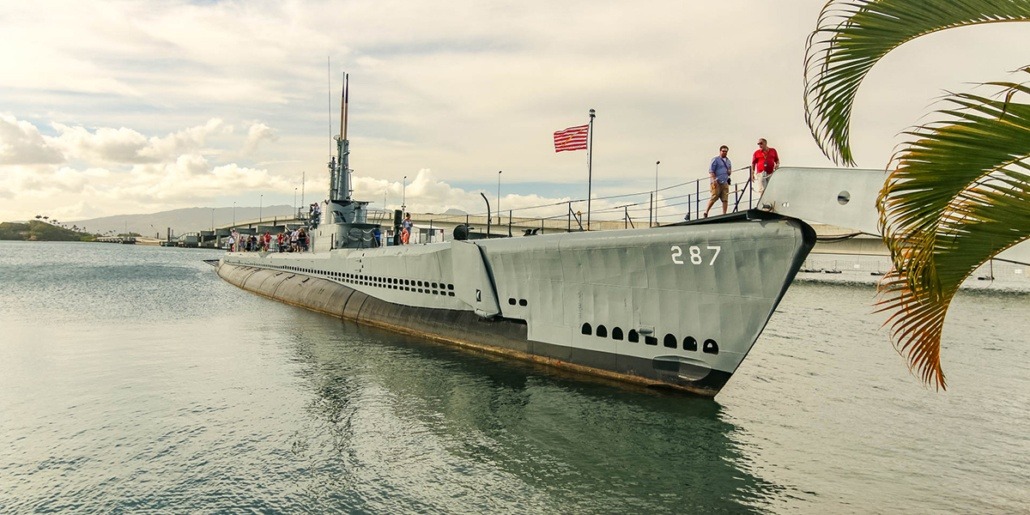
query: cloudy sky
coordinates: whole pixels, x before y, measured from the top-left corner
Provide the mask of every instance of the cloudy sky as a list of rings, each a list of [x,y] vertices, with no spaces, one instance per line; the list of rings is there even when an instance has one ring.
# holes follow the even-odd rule
[[[398,207],[403,193],[411,211],[438,212],[454,207],[473,212],[484,211],[480,191],[495,199],[499,174],[504,209],[586,196],[586,152],[553,153],[552,132],[588,122],[588,109],[596,109],[593,161],[593,193],[598,196],[652,190],[657,169],[661,188],[701,178],[720,144],[727,144],[735,166],[747,165],[757,137],[767,137],[786,165],[829,167],[804,124],[802,100],[804,46],[825,0],[470,1],[358,0],[334,1],[37,1],[0,4],[0,220],[23,220],[42,213],[68,220],[178,208],[293,204],[296,191],[303,187],[308,202],[325,197],[332,134],[337,134],[341,73],[351,73],[350,137],[357,198]],[[883,168],[902,131],[918,122],[944,90],[967,91],[970,83],[1010,79],[1008,72],[1027,64],[1030,30],[1023,24],[969,28],[927,37],[901,48],[876,67],[860,90],[852,134],[860,167]]]

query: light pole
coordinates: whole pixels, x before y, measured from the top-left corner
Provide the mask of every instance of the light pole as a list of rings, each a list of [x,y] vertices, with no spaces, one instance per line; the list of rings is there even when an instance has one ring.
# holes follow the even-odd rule
[[[500,195],[500,189],[501,177],[502,171],[498,171],[497,199],[497,205],[498,223],[499,227],[501,223],[501,218]]]
[[[260,195],[259,206],[259,223],[262,221],[263,217],[262,213],[263,211],[263,195],[264,194]]]
[[[296,216],[297,210],[297,187],[295,187],[294,202],[293,204],[294,210],[293,216]]]
[[[234,228],[236,224],[235,210],[236,212],[236,203],[234,200],[233,205],[233,224]]]
[[[402,180],[402,202],[401,211],[405,213],[406,207],[406,175],[405,175]]]
[[[654,207],[654,219],[655,225],[658,225],[658,216],[657,218],[658,210],[658,168],[661,160],[657,160],[655,167],[655,184]]]

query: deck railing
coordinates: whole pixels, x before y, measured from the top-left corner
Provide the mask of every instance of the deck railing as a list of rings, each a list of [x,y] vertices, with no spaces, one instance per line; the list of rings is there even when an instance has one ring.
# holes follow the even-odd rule
[[[525,233],[564,232],[650,227],[700,219],[711,196],[709,177],[642,192],[596,197],[592,198],[591,227],[586,227],[586,199],[577,199],[505,210],[502,214],[494,211],[455,215],[416,215],[416,222],[439,226],[465,224],[474,231],[494,237],[518,236]],[[753,208],[758,197],[753,193],[749,167],[733,170],[727,213]],[[373,209],[370,213],[369,219],[381,220],[384,225],[392,225],[392,213]],[[721,203],[717,200],[709,216],[722,213]]]

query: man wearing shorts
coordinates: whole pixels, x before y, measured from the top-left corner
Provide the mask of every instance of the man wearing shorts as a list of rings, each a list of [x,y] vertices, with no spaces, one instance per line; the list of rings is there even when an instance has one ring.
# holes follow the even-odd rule
[[[711,197],[707,207],[704,213],[704,217],[708,216],[710,210],[717,199],[722,201],[722,214],[727,213],[730,178],[732,166],[728,156],[728,147],[724,145],[720,147],[719,155],[713,158],[710,165],[709,170],[711,193]]]
[[[754,153],[752,164],[753,183],[757,194],[761,198],[770,177],[779,166],[780,162],[776,149],[768,146],[765,138],[760,138],[757,143],[759,147]]]

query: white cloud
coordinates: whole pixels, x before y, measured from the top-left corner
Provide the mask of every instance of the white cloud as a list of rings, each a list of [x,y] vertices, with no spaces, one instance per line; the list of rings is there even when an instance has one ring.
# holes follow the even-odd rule
[[[27,122],[18,120],[13,116],[6,114],[0,114],[0,165],[56,164],[63,162],[64,158],[60,151],[50,145],[42,136],[36,127]]]
[[[157,163],[174,158],[179,154],[202,149],[208,137],[213,134],[226,134],[232,132],[232,128],[223,124],[220,119],[211,119],[205,125],[192,127],[161,137],[147,137],[133,129],[123,127],[115,129],[102,127],[91,130],[81,126],[73,127],[57,124],[53,125],[60,135],[52,140],[53,145],[62,149],[69,159],[101,164],[124,164]]]
[[[254,122],[248,129],[246,141],[244,143],[241,153],[245,155],[255,153],[259,148],[262,143],[270,141],[275,141],[277,137],[276,133],[271,127],[259,122]]]

